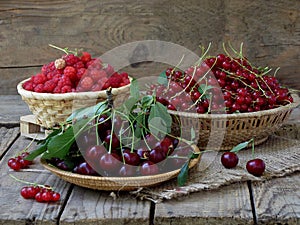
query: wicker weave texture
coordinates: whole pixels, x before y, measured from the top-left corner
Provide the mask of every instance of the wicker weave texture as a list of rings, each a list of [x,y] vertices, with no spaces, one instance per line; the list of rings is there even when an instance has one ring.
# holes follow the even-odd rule
[[[229,150],[238,144],[254,138],[255,145],[263,143],[268,137],[272,133],[278,130],[283,123],[287,120],[292,111],[299,103],[299,96],[293,95],[295,102],[290,104],[273,109],[250,113],[222,114],[204,114],[188,113],[169,110],[169,113],[180,118],[180,122],[181,132],[187,140],[191,135],[191,128],[193,127],[196,132],[198,137],[197,144],[200,149],[225,150]]]
[[[63,123],[68,116],[71,115],[74,110],[94,105],[99,102],[107,99],[106,91],[90,92],[67,93],[61,94],[39,93],[29,91],[25,90],[22,86],[28,79],[21,82],[17,85],[17,89],[22,98],[27,104],[30,110],[36,117],[38,124],[45,128],[51,128],[58,124]],[[123,101],[127,99],[129,95],[130,84],[123,87],[117,88],[113,88],[112,91],[115,106],[121,105]]]

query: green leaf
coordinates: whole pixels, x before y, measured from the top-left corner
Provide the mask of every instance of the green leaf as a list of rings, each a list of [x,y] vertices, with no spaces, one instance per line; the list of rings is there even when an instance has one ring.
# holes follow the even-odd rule
[[[230,150],[230,152],[234,152],[235,153],[247,147],[250,142],[251,144],[252,138],[251,140],[241,143],[237,145]]]
[[[96,115],[100,115],[106,108],[107,110],[107,102],[105,101],[101,102],[97,103],[99,104],[93,105],[89,107],[78,109],[71,114],[66,120],[66,122],[72,122],[75,118],[75,120],[79,120],[85,117],[92,117]]]
[[[145,97],[144,95],[141,101],[142,107],[146,107],[146,108],[151,106],[151,105],[154,101],[154,100],[153,96],[149,95],[146,95]]]
[[[126,114],[127,115],[129,115],[134,108],[139,100],[138,99],[134,97],[131,97],[125,101],[122,105],[119,110],[120,111]]]
[[[158,102],[156,102],[154,106],[153,104],[151,107],[149,116],[148,121],[150,132],[157,136],[158,136],[159,133],[161,133],[165,134],[170,132],[171,131],[172,119],[171,115],[168,112],[166,107],[165,106]]]
[[[130,96],[134,97],[134,98],[138,99],[140,98],[140,94],[138,82],[137,80],[133,80],[131,83],[130,88]]]
[[[68,153],[71,146],[74,142],[75,140],[73,128],[71,125],[69,128],[67,128],[65,132],[61,134],[55,136],[51,138],[47,146],[47,151],[43,154],[42,158],[47,159],[51,159],[49,158],[56,157],[62,159],[66,158],[65,157]]]
[[[158,80],[158,82],[159,84],[167,86],[168,84],[168,80],[166,75],[166,71],[164,71],[159,75]]]
[[[38,156],[45,152],[47,149],[47,143],[42,144],[39,148],[38,148],[33,151],[26,157],[24,158],[27,160],[32,161]]]
[[[178,186],[183,186],[186,182],[188,177],[189,165],[189,159],[181,168],[179,173],[177,177],[177,182]]]
[[[140,113],[139,113],[135,119],[136,123],[136,127],[134,132],[134,136],[138,138],[141,138],[142,137],[142,133],[145,126],[144,115]]]

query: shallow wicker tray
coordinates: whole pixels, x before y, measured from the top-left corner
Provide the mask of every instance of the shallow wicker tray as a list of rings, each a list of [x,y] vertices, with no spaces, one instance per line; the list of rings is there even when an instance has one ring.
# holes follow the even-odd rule
[[[106,91],[88,92],[76,92],[59,94],[41,93],[34,92],[25,90],[22,86],[29,78],[22,81],[17,85],[17,91],[21,96],[23,100],[27,103],[31,112],[36,116],[38,124],[45,128],[51,128],[56,125],[65,121],[66,118],[76,109],[90,106],[107,99]],[[119,105],[129,96],[130,84],[119,88],[113,88],[112,93],[115,105]]]
[[[41,159],[41,163],[45,168],[53,173],[62,179],[73,184],[84,187],[97,190],[116,191],[124,191],[135,190],[142,187],[149,187],[157,185],[161,183],[169,180],[176,177],[179,173],[181,169],[179,169],[165,173],[149,176],[124,177],[106,177],[98,176],[82,175],[62,170],[59,169],[48,163],[43,159]],[[191,168],[197,165],[201,158],[201,153],[198,158],[192,159],[190,163],[189,168]],[[192,146],[195,152],[199,152],[198,146]]]
[[[191,134],[191,127],[194,128],[198,136],[197,144],[200,149],[223,150],[229,150],[238,144],[254,138],[254,144],[257,145],[262,143],[267,140],[269,135],[275,131],[277,131],[282,124],[287,120],[293,109],[299,105],[300,100],[298,95],[292,95],[294,99],[294,102],[287,105],[272,109],[249,113],[223,114],[206,114],[188,113],[169,110],[169,113],[174,116],[178,116],[180,119],[180,127],[183,129],[182,132],[185,136],[183,138],[188,139]]]

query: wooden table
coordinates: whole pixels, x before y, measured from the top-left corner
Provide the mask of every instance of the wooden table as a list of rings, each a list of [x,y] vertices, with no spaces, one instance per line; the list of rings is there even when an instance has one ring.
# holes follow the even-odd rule
[[[116,193],[115,197],[109,192],[91,190],[72,185],[58,178],[42,168],[37,162],[28,169],[18,172],[11,171],[7,165],[8,159],[20,151],[30,143],[30,139],[20,136],[19,119],[21,115],[30,114],[28,108],[18,95],[1,95],[0,100],[0,206],[0,224],[128,224],[132,225],[137,224],[141,225],[158,224],[273,224],[300,224],[300,172],[281,178],[272,179],[262,182],[240,182],[211,191],[202,191],[180,199],[168,200],[158,203],[150,201],[134,199],[129,193]],[[57,203],[38,203],[32,200],[25,200],[20,196],[19,191],[24,185],[11,178],[9,174],[24,180],[54,186],[61,195],[61,200]]]

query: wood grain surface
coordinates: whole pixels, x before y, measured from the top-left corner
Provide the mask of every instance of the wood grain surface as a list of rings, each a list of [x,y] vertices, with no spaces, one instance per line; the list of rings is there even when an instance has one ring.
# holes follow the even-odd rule
[[[100,225],[113,224],[147,225],[149,224],[150,206],[150,201],[139,201],[133,198],[128,193],[124,193],[100,191],[95,191],[75,186],[60,219],[60,224],[65,225],[69,224],[84,225],[88,224],[89,225],[96,224]]]
[[[239,47],[243,41],[245,55],[253,62],[259,66],[268,66],[275,69],[280,66],[280,71],[277,75],[283,83],[291,87],[300,89],[300,70],[298,65],[300,48],[299,16],[300,2],[296,0],[289,1],[279,0],[266,2],[262,0],[256,1],[237,0],[215,1],[206,0],[202,1],[192,0],[182,1],[176,0],[132,1],[128,0],[116,1],[103,0],[99,1],[77,0],[32,1],[2,0],[0,4],[0,94],[16,94],[16,83],[38,72],[41,66],[61,56],[61,52],[49,47],[48,44],[54,44],[61,47],[82,48],[91,52],[93,56],[97,57],[118,46],[135,41],[146,40],[158,40],[172,42],[183,46],[198,54],[200,53],[199,45],[207,46],[212,41],[211,56],[223,51],[221,43],[230,41],[235,48]],[[146,76],[155,70],[150,66],[137,73],[141,76]]]
[[[257,183],[253,183],[253,193],[255,204],[255,208],[257,216],[258,224],[300,224],[300,212],[299,208],[300,204],[300,181],[299,172],[293,175],[282,178],[274,179],[268,181]]]
[[[219,188],[221,189],[192,194],[186,198],[170,200],[156,205],[155,216],[155,224],[166,224],[170,225],[191,224],[197,225],[207,224],[211,224],[215,225],[220,224],[253,224],[251,205],[249,198],[249,192],[246,183],[237,183],[233,185]]]
[[[1,190],[0,195],[0,224],[10,225],[13,224],[56,224],[65,199],[70,189],[70,185],[52,174],[43,168],[37,161],[28,169],[24,169],[17,172],[10,170],[7,164],[8,159],[15,156],[27,146],[31,140],[20,137],[12,146],[7,154],[0,160],[0,186]],[[21,197],[20,193],[21,187],[29,185],[15,180],[10,175],[22,180],[39,184],[47,184],[53,187],[58,192],[61,194],[61,200],[56,203],[39,203],[33,200],[26,200]],[[30,148],[34,149],[34,143]],[[0,136],[0,140],[2,141],[3,136]]]

